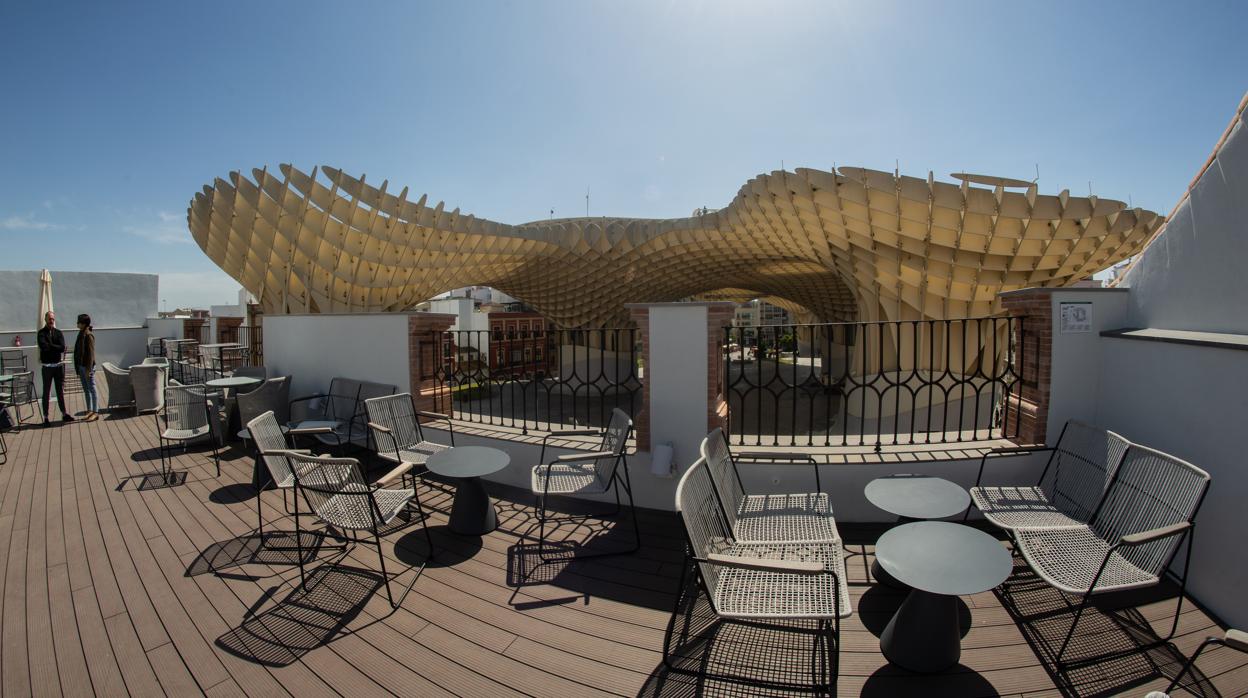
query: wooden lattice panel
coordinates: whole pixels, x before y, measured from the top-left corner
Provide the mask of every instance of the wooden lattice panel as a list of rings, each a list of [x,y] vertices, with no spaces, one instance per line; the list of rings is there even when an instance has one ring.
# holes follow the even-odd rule
[[[213,261],[255,295],[266,313],[391,311],[404,309],[450,289],[486,284],[523,300],[567,328],[624,323],[624,303],[673,301],[720,291],[774,297],[803,308],[822,320],[896,320],[979,316],[998,312],[996,293],[1021,287],[1069,285],[1136,253],[1163,222],[1158,214],[1100,198],[1038,195],[1035,184],[969,175],[957,184],[864,169],[777,171],[750,179],[726,208],[679,219],[578,218],[507,225],[429,204],[426,195],[411,201],[405,187],[398,195],[330,167],[313,168],[311,175],[284,164],[280,175],[255,169],[250,180],[236,171],[206,187],[190,203],[187,222],[196,242]]]

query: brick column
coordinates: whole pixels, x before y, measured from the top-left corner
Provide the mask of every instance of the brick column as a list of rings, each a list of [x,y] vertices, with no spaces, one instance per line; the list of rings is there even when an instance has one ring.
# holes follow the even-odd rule
[[[437,412],[447,412],[451,409],[448,388],[438,386],[437,373],[443,363],[444,334],[456,320],[457,316],[450,314],[426,313],[411,313],[408,324],[410,392],[414,399],[416,409]]]
[[[724,328],[730,324],[735,313],[735,304],[718,304],[709,306],[707,310],[707,362],[708,366],[707,385],[708,409],[707,432],[719,428],[728,430],[728,406],[724,392]]]
[[[1007,401],[1007,415],[1005,431],[1015,443],[1022,445],[1044,444],[1046,439],[1051,386],[1052,329],[1053,325],[1051,289],[1032,288],[1000,294],[1002,306],[1010,316],[1020,318],[1022,344],[1019,349],[1020,359],[1020,376],[1019,391],[1012,392]]]
[[[641,378],[642,396],[641,404],[637,413],[633,415],[634,433],[638,451],[650,452],[650,434],[649,410],[650,402],[650,386],[649,373],[651,364],[649,334],[649,308],[644,306],[631,305],[627,306],[631,319],[638,329],[638,341],[640,346],[641,358],[643,368]]]

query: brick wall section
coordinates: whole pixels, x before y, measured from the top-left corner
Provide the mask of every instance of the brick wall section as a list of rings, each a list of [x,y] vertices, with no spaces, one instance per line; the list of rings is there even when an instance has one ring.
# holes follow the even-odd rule
[[[650,452],[650,426],[649,419],[650,389],[649,372],[651,367],[649,333],[648,308],[640,307],[629,307],[630,318],[638,329],[637,337],[639,341],[642,364],[644,368],[641,380],[642,390],[642,397],[639,410],[633,417],[634,433],[638,451]]]
[[[1020,390],[1009,397],[1005,433],[1016,443],[1023,445],[1044,444],[1046,439],[1051,380],[1052,331],[1053,324],[1051,290],[1042,288],[1012,292],[1001,296],[1002,306],[1010,316],[1022,318],[1022,344],[1020,352]]]
[[[728,405],[726,401],[722,383],[724,378],[724,353],[725,327],[731,323],[735,312],[735,305],[713,305],[707,308],[707,363],[708,367],[707,384],[708,413],[707,432],[717,428],[728,430]]]
[[[457,320],[455,315],[431,313],[414,313],[408,316],[408,340],[410,391],[417,410],[449,413],[451,407],[449,393],[445,387],[439,388],[436,378],[438,369],[443,363],[443,334]]]

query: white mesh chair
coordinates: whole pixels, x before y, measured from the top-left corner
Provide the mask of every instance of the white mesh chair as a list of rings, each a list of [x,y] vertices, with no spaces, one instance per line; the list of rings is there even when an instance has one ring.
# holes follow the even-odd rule
[[[539,525],[539,556],[546,561],[546,526],[547,522],[616,517],[620,513],[622,506],[620,491],[622,487],[627,496],[632,514],[633,542],[630,547],[616,551],[580,554],[576,557],[593,557],[631,553],[640,549],[640,533],[628,469],[626,449],[633,425],[631,418],[619,408],[615,408],[607,428],[602,433],[602,443],[596,452],[570,454],[556,458],[553,462],[546,462],[545,453],[547,442],[551,437],[600,434],[595,430],[566,430],[552,432],[543,438],[539,465],[533,467],[531,475],[531,491],[537,498],[537,513]],[[614,491],[615,505],[610,512],[592,515],[549,516],[547,509],[549,495],[569,496],[603,494]]]
[[[287,452],[292,468],[298,475],[294,483],[310,510],[325,524],[336,531],[350,535],[353,542],[361,542],[360,533],[366,534],[362,541],[377,547],[381,573],[385,581],[388,598],[392,607],[397,609],[420,574],[415,575],[396,603],[390,589],[390,579],[385,566],[385,556],[382,550],[380,529],[390,523],[409,508],[410,503],[415,500],[430,551],[429,559],[433,558],[433,546],[422,507],[414,489],[386,489],[396,476],[395,471],[370,485],[362,477],[358,461],[352,458],[319,457],[296,452]],[[300,554],[301,585],[307,588],[303,561]]]
[[[1154,586],[1162,580],[1185,537],[1189,543],[1181,574],[1176,575],[1180,583],[1179,599],[1170,633],[1159,642],[1166,642],[1175,634],[1185,591],[1195,519],[1211,479],[1204,470],[1172,456],[1140,445],[1130,444],[1110,484],[1086,526],[1022,529],[1014,530],[1021,556],[1043,581],[1062,592],[1082,596],[1069,632],[1055,656],[1059,666],[1091,595]]]
[[[184,446],[196,441],[207,440],[211,443],[217,476],[221,476],[218,443],[214,422],[217,418],[211,399],[202,384],[184,386],[171,386],[164,389],[163,408],[154,415],[156,422],[163,475],[167,484],[172,482],[172,461],[166,454],[166,443],[180,444]]]
[[[130,379],[135,398],[135,404],[136,412],[140,413],[160,410],[163,405],[164,391],[168,376],[168,369],[166,365],[152,364],[142,364],[130,367]]]
[[[722,430],[717,428],[703,440],[700,450],[735,539],[742,542],[806,542],[840,541],[828,495],[822,492],[817,462],[808,454],[751,451],[733,454]],[[744,488],[735,463],[739,461],[809,461],[814,471],[815,491],[807,493],[749,495]]]
[[[279,422],[272,411],[267,411],[246,422],[246,430],[256,447],[258,456],[264,464],[274,486],[282,492],[284,508],[286,513],[295,517],[296,528],[295,535],[297,544],[295,549],[299,551],[302,558],[302,549],[299,540],[298,518],[299,514],[297,495],[295,499],[293,512],[287,498],[287,493],[295,488],[297,478],[289,458],[290,454],[294,452],[306,454],[311,452],[305,451],[294,451],[289,449],[285,435]],[[261,506],[262,494],[266,483],[262,482],[258,485],[256,496],[258,524],[257,530],[262,546],[264,543],[264,526]]]
[[[1054,447],[1009,447],[990,451],[982,457],[976,483],[969,491],[975,505],[989,522],[1011,533],[1020,528],[1080,527],[1088,522],[1115,473],[1128,446],[1127,440],[1115,433],[1075,420],[1067,421]],[[1039,452],[1050,451],[1050,456],[1035,486],[982,486],[985,463],[989,458]]]
[[[1221,645],[1248,654],[1248,633],[1237,629],[1227,629],[1221,637],[1215,636],[1209,636],[1201,643],[1191,657],[1184,665],[1169,685],[1164,693],[1155,691],[1148,694],[1144,698],[1169,698],[1169,694],[1176,689],[1187,672],[1191,670],[1199,656],[1209,647],[1213,645]],[[1194,690],[1197,686],[1192,686],[1190,690],[1196,695]]]
[[[430,455],[454,447],[454,436],[453,425],[448,415],[415,410],[410,392],[393,395],[371,398],[364,401],[376,453],[383,459],[396,464],[409,463],[414,466],[425,466]],[[419,418],[445,420],[448,426],[450,445],[441,444],[425,439]]]
[[[107,404],[108,409],[132,406],[135,400],[134,391],[131,380],[130,372],[110,362],[105,362],[101,365],[108,391]]]
[[[831,675],[820,679],[819,691],[829,687],[833,696],[839,668],[839,642],[840,620],[852,614],[841,541],[831,540],[817,543],[743,542],[734,538],[705,460],[700,458],[682,477],[676,490],[676,505],[686,532],[688,545],[675,605],[664,642],[663,659],[669,669],[680,671],[671,661],[670,645],[685,588],[685,576],[692,568],[698,575],[711,607],[718,617],[732,621],[759,622],[804,619],[817,621],[815,655],[819,653],[819,642],[826,642]]]

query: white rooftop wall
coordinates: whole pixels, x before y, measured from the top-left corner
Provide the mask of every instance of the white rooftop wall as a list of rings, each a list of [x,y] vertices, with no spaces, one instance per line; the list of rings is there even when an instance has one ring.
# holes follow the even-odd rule
[[[158,308],[158,276],[150,274],[51,271],[54,308],[58,312],[59,326],[71,328],[78,313],[89,313],[96,328],[141,327],[149,316],[156,315]],[[0,271],[0,332],[30,332],[36,329],[40,286],[39,271]]]

